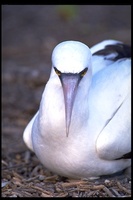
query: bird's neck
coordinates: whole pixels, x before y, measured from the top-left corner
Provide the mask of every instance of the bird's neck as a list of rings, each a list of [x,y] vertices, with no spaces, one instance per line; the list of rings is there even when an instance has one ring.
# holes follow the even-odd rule
[[[49,82],[48,82],[45,89],[40,106],[40,116],[43,121],[44,124],[50,124],[50,126],[46,128],[48,128],[52,132],[51,130],[58,130],[61,132],[66,130],[65,117],[65,107],[63,91],[61,86],[58,86]],[[89,115],[88,112],[89,112],[88,107],[88,97],[89,87],[84,89],[82,83],[78,88],[74,103],[72,112],[71,121],[70,130],[73,130],[81,127],[84,121],[88,116]]]

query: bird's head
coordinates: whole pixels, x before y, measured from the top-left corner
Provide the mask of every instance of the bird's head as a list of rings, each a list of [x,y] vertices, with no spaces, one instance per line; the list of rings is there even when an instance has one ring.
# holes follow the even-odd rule
[[[57,45],[54,49],[52,55],[52,65],[54,73],[60,80],[63,89],[64,97],[65,108],[66,128],[66,134],[68,137],[69,131],[69,127],[70,127],[72,111],[75,98],[76,94],[79,84],[85,77],[89,72],[91,75],[91,53],[88,47],[84,44],[80,42],[76,41],[66,41]],[[89,81],[88,79],[88,83],[89,85]]]

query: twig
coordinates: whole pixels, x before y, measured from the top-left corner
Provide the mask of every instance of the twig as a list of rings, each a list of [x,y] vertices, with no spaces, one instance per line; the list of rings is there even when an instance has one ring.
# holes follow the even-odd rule
[[[74,187],[75,185],[75,187],[80,184],[86,184],[86,182],[82,181],[74,181],[76,182],[64,183],[61,184],[63,188],[72,187]]]
[[[109,197],[115,197],[107,187],[104,187],[103,190],[107,193]]]
[[[131,194],[131,191],[130,191],[121,185],[120,182],[117,181],[117,184],[119,188],[120,189],[127,193],[127,194]]]
[[[110,188],[110,189],[112,192],[113,193],[117,196],[115,197],[121,197],[121,196],[114,188]]]
[[[51,192],[48,191],[43,189],[36,186],[31,185],[30,187],[39,191],[43,193],[44,196],[44,192],[46,196],[47,195],[51,196],[52,195]]]
[[[36,175],[38,176],[32,177],[30,178],[26,180],[25,178],[24,181],[25,182],[30,182],[34,180],[39,178],[40,175]]]

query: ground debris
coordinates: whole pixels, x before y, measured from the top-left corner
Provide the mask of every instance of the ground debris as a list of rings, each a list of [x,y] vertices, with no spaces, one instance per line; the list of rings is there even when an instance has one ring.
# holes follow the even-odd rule
[[[10,155],[11,159],[5,157],[2,162],[2,197],[131,197],[131,180],[119,177],[109,178],[94,180],[74,180],[59,176],[50,172],[43,167],[37,159],[33,153],[22,152],[19,156],[19,153]]]

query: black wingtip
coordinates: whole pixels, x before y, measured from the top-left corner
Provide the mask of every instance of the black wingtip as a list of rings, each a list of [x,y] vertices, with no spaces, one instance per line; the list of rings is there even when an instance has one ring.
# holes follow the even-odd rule
[[[125,154],[121,157],[116,159],[116,160],[125,159],[131,159],[131,152],[127,152],[129,153]]]
[[[98,51],[93,54],[94,55],[105,56],[105,59],[112,60],[112,61],[116,61],[123,58],[130,58],[131,56],[131,47],[129,45],[122,43],[115,43],[117,44],[106,45],[105,48]],[[110,54],[111,54],[114,53],[114,56],[110,58],[109,55]]]

